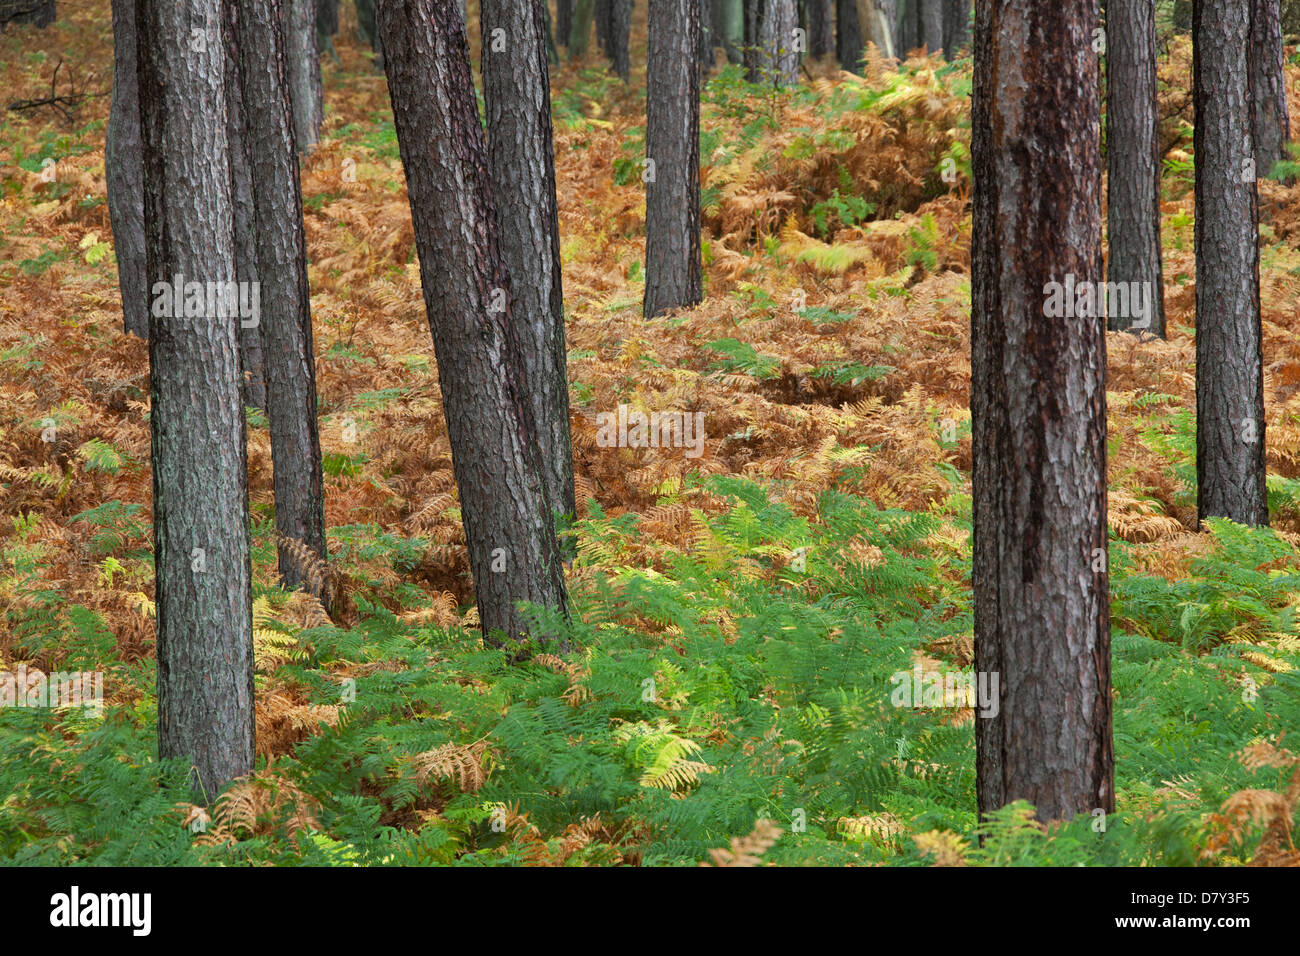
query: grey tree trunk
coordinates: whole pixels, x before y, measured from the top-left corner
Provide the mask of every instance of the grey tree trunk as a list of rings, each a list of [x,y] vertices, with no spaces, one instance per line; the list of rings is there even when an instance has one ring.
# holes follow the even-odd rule
[[[105,156],[107,198],[122,302],[125,332],[147,339],[149,324],[149,306],[143,214],[143,177],[138,85],[136,19],[135,0],[113,0],[114,72]]]
[[[721,44],[727,57],[728,63],[738,65],[743,62],[742,46],[744,41],[744,10],[742,0],[715,0],[716,9],[715,26],[719,34]]]
[[[237,320],[217,314],[200,293],[191,300],[175,283],[226,283],[236,279],[226,118],[226,64],[221,0],[139,0],[137,19],[148,273],[151,278],[150,373],[157,625],[158,755],[192,761],[192,788],[208,802],[223,784],[252,770],[254,751],[253,667],[248,503],[243,409],[240,402]],[[179,317],[169,300],[182,299]],[[194,144],[196,148],[168,148],[166,144]]]
[[[627,83],[630,78],[630,34],[633,0],[613,0],[612,9],[610,58],[615,72]]]
[[[246,110],[240,85],[239,70],[240,25],[237,4],[230,1],[223,8],[227,21],[227,129],[229,146],[232,206],[234,229],[236,273],[239,282],[258,286],[257,238],[254,216],[253,186],[246,123]],[[266,409],[266,399],[260,321],[245,320],[241,316],[239,337],[243,404],[252,408]]]
[[[528,635],[528,618],[517,605],[524,601],[568,615],[568,605],[560,551],[547,501],[541,453],[524,389],[523,351],[512,319],[509,275],[500,244],[487,147],[477,111],[466,33],[454,0],[380,0],[379,17],[390,95],[411,207],[425,300],[433,341],[482,630],[487,643],[520,642]]]
[[[973,110],[974,220],[972,255],[973,572],[976,674],[1000,687],[997,713],[976,718],[978,808],[982,815],[1021,798],[1032,802],[1043,822],[1114,807],[1107,554],[1105,336],[1099,319],[1054,317],[1045,294],[1048,284],[1101,279],[1099,63],[1091,45],[1098,18],[1096,0],[983,0],[976,7]]]
[[[808,0],[806,5],[808,26],[809,55],[815,58],[825,57],[835,50],[833,0]]]
[[[595,0],[576,0],[571,23],[568,46],[570,58],[579,59],[585,56],[589,47],[595,10],[594,6]]]
[[[1287,156],[1286,146],[1290,136],[1281,19],[1279,0],[1251,0],[1251,32],[1248,49],[1256,168],[1259,176],[1270,177],[1275,164]]]
[[[883,56],[892,57],[896,55],[896,47],[894,39],[894,27],[896,20],[896,0],[857,0],[859,24],[864,42],[875,44]]]
[[[970,0],[944,0],[944,49],[947,59],[951,60],[957,57],[961,50],[970,44],[969,25],[971,6]]]
[[[314,0],[285,0],[284,9],[287,63],[293,110],[296,147],[303,153],[309,152],[319,143],[323,121],[323,93],[319,59],[316,48],[314,17]]]
[[[944,50],[944,8],[945,0],[919,0],[920,23],[921,29],[920,45],[924,45],[930,54]]]
[[[1269,524],[1265,484],[1265,432],[1258,240],[1258,215],[1251,122],[1248,46],[1251,25],[1249,5],[1233,0],[1196,0],[1193,9],[1196,184],[1195,188],[1197,461],[1199,519],[1220,515],[1249,526]]]
[[[920,12],[921,0],[897,0],[895,27],[895,47],[901,59],[923,43]]]
[[[702,278],[700,229],[699,126],[699,80],[696,45],[699,0],[650,0],[646,140],[646,271],[644,314],[649,319],[671,309],[698,304],[702,298]]]
[[[843,70],[855,73],[862,73],[861,63],[864,46],[863,37],[858,20],[856,0],[837,0],[837,57]]]
[[[55,0],[0,0],[0,33],[9,22],[31,24],[40,29],[44,29],[56,20],[56,5]]]
[[[764,10],[760,19],[758,35],[760,82],[767,83],[780,87],[798,85],[799,53],[796,48],[795,31],[798,24],[794,0],[764,0]]]
[[[574,0],[557,0],[557,8],[555,26],[557,41],[563,47],[568,48],[574,9]]]
[[[279,573],[288,587],[304,586],[325,602],[328,596],[320,566],[306,566],[292,541],[307,549],[323,564],[328,558],[323,501],[323,478],[318,426],[314,354],[301,193],[289,87],[282,0],[237,0],[242,31],[240,77],[247,114],[247,131],[252,173],[257,262],[262,277],[260,334],[264,348],[267,403],[272,456]]]
[[[1108,327],[1115,332],[1135,328],[1165,338],[1166,325],[1163,292],[1160,203],[1161,169],[1157,92],[1155,0],[1107,0],[1107,39],[1108,282],[1125,284],[1125,288],[1140,290],[1146,309],[1134,309],[1131,290],[1128,295],[1129,309],[1108,316]]]
[[[562,528],[576,516],[557,202],[548,70],[542,45],[541,0],[482,0],[483,82],[490,159],[500,231],[500,249],[513,286],[510,291],[511,316],[523,350],[524,379],[544,467],[550,511],[558,516]],[[505,49],[496,48],[487,39],[499,28],[507,39]],[[631,0],[615,0],[616,9],[630,7]]]
[[[708,0],[700,0],[699,62],[702,76],[708,76],[712,71],[716,63],[715,48],[715,35],[712,17],[712,3]]]

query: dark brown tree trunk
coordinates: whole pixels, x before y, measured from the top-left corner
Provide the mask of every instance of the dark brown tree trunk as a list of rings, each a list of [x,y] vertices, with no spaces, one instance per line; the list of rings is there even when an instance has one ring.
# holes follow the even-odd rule
[[[425,299],[432,335],[482,630],[488,643],[519,642],[528,634],[528,620],[518,603],[526,602],[568,614],[560,550],[548,505],[541,454],[526,396],[522,348],[511,317],[510,280],[500,245],[487,148],[477,110],[465,28],[454,0],[380,0],[379,17],[390,95],[411,207]]]
[[[111,106],[107,132],[105,163],[108,205],[122,301],[125,331],[147,339],[149,323],[149,303],[143,218],[143,179],[138,84],[135,0],[113,0],[114,67]]]
[[[627,83],[630,78],[630,34],[633,0],[613,0],[612,9],[611,40],[610,56],[614,70]]]
[[[612,0],[596,0],[594,11],[595,32],[598,46],[603,53],[608,57],[611,51],[612,7]]]
[[[1258,176],[1269,177],[1276,163],[1286,158],[1286,147],[1290,134],[1279,0],[1250,0],[1252,21],[1248,49],[1256,168]]]
[[[1226,517],[1248,526],[1269,524],[1265,484],[1265,426],[1263,392],[1257,201],[1251,121],[1248,52],[1251,25],[1249,5],[1233,0],[1196,0],[1193,7],[1196,188],[1196,351],[1198,515]]]
[[[1106,15],[1107,39],[1108,283],[1123,283],[1127,308],[1113,311],[1108,317],[1108,327],[1114,331],[1133,329],[1165,337],[1160,205],[1161,171],[1157,93],[1155,0],[1108,0]]]
[[[289,83],[281,0],[237,0],[242,31],[240,77],[247,114],[247,132],[252,174],[257,261],[262,279],[260,332],[263,345],[272,457],[279,572],[288,587],[302,586],[328,601],[323,572],[328,555],[324,514],[322,466],[318,427],[314,353],[302,204]],[[314,558],[302,555],[305,548]]]
[[[762,60],[760,42],[760,30],[767,0],[743,0],[743,62],[745,69],[747,83],[762,83]]]
[[[971,5],[970,0],[944,0],[944,49],[947,59],[951,60],[957,57],[961,51],[969,45],[969,25]]]
[[[856,0],[837,0],[837,57],[843,69],[854,73],[862,73],[861,61],[864,45],[858,19]]]
[[[829,55],[835,49],[833,0],[808,0],[806,7],[807,12],[810,56],[817,58]]]
[[[981,0],[976,9],[973,112],[974,220],[972,263],[973,572],[976,674],[1001,688],[996,712],[976,719],[978,809],[983,815],[1021,798],[1033,803],[1043,821],[1114,808],[1110,683],[1106,470],[1105,337],[1099,318],[1055,317],[1046,294],[1050,284],[1101,280],[1099,63],[1091,45],[1098,18],[1096,0]]]
[[[239,65],[240,27],[237,4],[231,1],[222,6],[227,20],[227,127],[230,161],[232,206],[234,229],[236,273],[239,282],[258,286],[257,243],[246,112],[240,84]],[[266,394],[259,318],[245,318],[240,316],[240,351],[243,405],[258,409],[266,409]]]
[[[646,273],[644,314],[648,319],[674,308],[696,305],[702,298],[699,155],[699,80],[696,45],[699,0],[650,0],[646,140]]]
[[[574,0],[557,0],[557,7],[555,27],[557,42],[564,47],[568,48],[574,9]]]
[[[139,0],[137,19],[148,273],[151,278],[150,371],[156,586],[159,756],[192,760],[194,790],[210,801],[223,784],[252,770],[254,751],[253,667],[248,503],[243,410],[241,406],[237,318],[215,311],[202,294],[190,301],[184,283],[227,283],[236,279],[226,118],[226,63],[221,0]],[[173,310],[176,297],[181,299],[180,317]]]
[[[707,77],[712,71],[715,64],[715,37],[712,19],[712,4],[707,0],[700,0],[699,62],[702,76]]]
[[[316,48],[314,17],[314,0],[285,0],[284,10],[287,66],[292,100],[297,148],[302,152],[309,152],[319,143],[323,121],[323,96],[320,64]]]
[[[512,280],[511,316],[523,350],[524,377],[546,476],[550,511],[561,516],[561,526],[576,517],[559,235],[548,70],[542,45],[541,0],[482,0],[483,89],[502,256]],[[487,38],[499,28],[508,39],[505,49],[494,48]],[[626,12],[632,0],[615,0],[615,10]]]

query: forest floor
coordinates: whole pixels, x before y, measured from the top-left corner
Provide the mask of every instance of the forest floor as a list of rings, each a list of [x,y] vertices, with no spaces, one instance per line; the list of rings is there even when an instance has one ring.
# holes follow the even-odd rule
[[[656,322],[643,320],[644,11],[634,27],[632,84],[623,86],[597,54],[554,71],[553,102],[580,526],[571,584],[576,654],[511,665],[479,637],[409,213],[385,85],[356,41],[350,5],[336,44],[342,62],[325,61],[326,137],[302,167],[332,571],[347,607],[333,623],[314,600],[276,585],[269,438],[264,417],[249,411],[249,477],[253,504],[259,771],[223,793],[210,815],[188,803],[184,768],[156,760],[147,345],[123,333],[103,174],[112,57],[108,0],[72,5],[50,30],[11,29],[0,37],[0,80],[8,101],[47,95],[52,77],[92,94],[70,111],[8,111],[0,119],[0,502],[0,670],[103,672],[105,710],[0,710],[0,859],[28,863],[693,863],[730,844],[741,862],[903,864],[1076,864],[1300,863],[1290,837],[1300,799],[1300,762],[1283,736],[1300,726],[1300,188],[1261,183],[1268,466],[1274,530],[1195,524],[1194,291],[1190,47],[1174,39],[1161,66],[1166,162],[1163,211],[1168,342],[1109,334],[1110,515],[1117,813],[1042,830],[1023,804],[1001,813],[976,841],[973,711],[963,699],[898,706],[895,692],[915,675],[970,674],[969,61],[914,58],[896,68],[869,61],[864,78],[815,63],[797,91],[756,91],[731,67],[712,74],[701,110],[706,302]],[[704,414],[704,451],[600,447],[595,416],[620,406]]]

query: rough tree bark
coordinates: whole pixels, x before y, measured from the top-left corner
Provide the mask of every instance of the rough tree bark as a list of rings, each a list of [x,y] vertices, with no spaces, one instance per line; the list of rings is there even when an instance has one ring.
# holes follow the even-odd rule
[[[279,572],[288,587],[303,586],[327,602],[322,567],[328,556],[323,501],[322,463],[318,428],[314,354],[303,213],[283,25],[282,0],[237,0],[241,25],[240,79],[247,112],[247,134],[252,172],[257,261],[261,278],[261,324],[272,457]],[[315,559],[301,554],[305,547]]]
[[[237,320],[217,315],[197,297],[176,313],[168,299],[187,298],[181,283],[227,283],[235,278],[226,113],[227,108],[222,0],[139,0],[137,20],[148,274],[151,278],[150,375],[156,586],[159,756],[192,761],[191,785],[201,800],[210,801],[225,782],[252,771],[254,751],[253,667],[249,525],[243,409],[240,402]]]
[[[644,314],[648,319],[675,308],[697,304],[702,298],[700,225],[699,130],[699,75],[694,37],[698,34],[698,0],[650,0],[646,140],[646,177],[646,271]]]
[[[241,89],[239,71],[240,24],[237,3],[231,2],[223,5],[226,24],[227,129],[230,163],[232,209],[234,230],[236,274],[238,282],[258,284],[257,240],[254,212],[253,189],[246,121],[246,110]],[[260,320],[240,318],[239,335],[243,405],[258,409],[266,409],[266,400]]]
[[[114,42],[114,65],[112,94],[105,155],[107,198],[122,301],[125,331],[143,338],[148,337],[149,305],[143,214],[143,177],[138,84],[135,0],[112,0],[112,15]]]
[[[796,86],[799,79],[799,53],[796,48],[795,30],[798,25],[797,14],[794,0],[763,0],[763,12],[760,19],[757,40],[759,51],[760,82],[778,86]]]
[[[1196,361],[1198,518],[1220,516],[1248,525],[1269,524],[1265,484],[1265,432],[1258,240],[1258,215],[1250,105],[1250,80],[1247,48],[1251,26],[1249,6],[1235,0],[1196,0],[1193,6],[1195,134]]]
[[[541,0],[482,0],[483,82],[490,159],[500,231],[500,246],[512,283],[510,294],[511,315],[523,349],[524,378],[544,466],[550,511],[561,516],[562,525],[576,516],[557,202],[548,70],[542,45]],[[495,50],[487,39],[495,29],[505,30],[506,50]],[[632,0],[615,0],[616,10],[630,5]]]
[[[1255,157],[1258,176],[1269,177],[1276,162],[1286,158],[1286,147],[1290,136],[1281,18],[1279,0],[1251,0],[1251,30],[1248,47]]]
[[[287,64],[295,127],[295,140],[299,151],[307,153],[319,143],[323,121],[323,93],[319,58],[316,51],[314,0],[285,0],[284,10]]]
[[[487,147],[477,111],[466,33],[455,0],[380,0],[379,17],[391,101],[411,207],[425,300],[433,341],[482,630],[487,643],[520,642],[528,635],[528,621],[517,605],[524,601],[568,614],[560,550],[547,501],[540,449],[523,389],[526,374],[511,311],[508,271],[501,251]]]
[[[858,20],[856,0],[837,0],[837,57],[843,70],[855,73],[862,73],[861,59],[864,47],[863,37]]]
[[[976,7],[973,113],[974,221],[972,256],[973,571],[976,673],[1000,685],[998,713],[976,720],[978,809],[983,815],[1021,798],[1032,802],[1043,821],[1114,808],[1110,688],[1106,478],[1105,337],[1100,320],[1049,317],[1045,302],[1048,283],[1101,280],[1099,63],[1091,45],[1098,14],[1095,0],[983,0]]]
[[[1150,311],[1141,321],[1133,314],[1108,316],[1108,327],[1114,331],[1130,329],[1138,322],[1143,330],[1164,338],[1166,322],[1164,305],[1160,207],[1161,169],[1157,92],[1155,0],[1108,0],[1106,21],[1107,39],[1108,282],[1137,284]]]
[[[610,60],[615,71],[626,84],[630,78],[630,35],[633,0],[613,0],[612,8]]]
[[[827,56],[835,50],[833,0],[808,0],[806,5],[809,37],[809,55],[815,58]]]

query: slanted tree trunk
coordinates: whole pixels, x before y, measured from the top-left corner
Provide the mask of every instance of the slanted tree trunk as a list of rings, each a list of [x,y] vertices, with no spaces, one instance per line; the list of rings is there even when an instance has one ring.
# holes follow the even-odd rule
[[[843,70],[855,73],[862,73],[861,63],[864,46],[863,35],[859,26],[856,0],[837,0],[837,57]]]
[[[758,42],[760,61],[760,81],[777,86],[792,86],[798,83],[799,54],[795,42],[795,30],[798,24],[794,0],[763,0],[764,10],[759,23]]]
[[[1286,148],[1290,134],[1279,0],[1251,0],[1251,33],[1248,46],[1255,157],[1257,174],[1269,178],[1276,163],[1286,158]]]
[[[1048,284],[1101,279],[1099,63],[1090,43],[1098,18],[1096,0],[981,0],[977,8],[973,111],[974,221],[972,247],[973,576],[976,674],[1000,687],[997,714],[976,717],[978,809],[983,815],[1021,798],[1033,803],[1042,821],[1114,809],[1107,554],[1105,336],[1099,319],[1055,317],[1045,294]]]
[[[105,155],[107,198],[122,301],[125,331],[147,339],[149,324],[149,284],[146,278],[146,257],[143,217],[143,177],[138,85],[136,18],[135,0],[113,0],[112,13],[114,44],[114,65],[112,94]]]
[[[236,275],[240,283],[248,283],[250,288],[258,284],[257,241],[254,213],[253,189],[246,121],[246,110],[242,95],[239,67],[240,25],[236,2],[222,5],[226,19],[227,132],[229,147],[232,209],[234,230]],[[266,409],[266,401],[260,319],[238,318],[243,405],[257,409]]]
[[[1226,517],[1248,526],[1269,524],[1265,482],[1265,432],[1258,240],[1258,215],[1251,117],[1250,74],[1247,51],[1251,25],[1249,5],[1233,0],[1195,0],[1193,12],[1196,185],[1195,189],[1197,461],[1199,518]]]
[[[247,133],[252,173],[257,260],[262,279],[260,332],[263,345],[274,489],[279,572],[287,587],[301,586],[328,603],[324,567],[328,557],[323,502],[323,479],[317,415],[317,395],[303,213],[287,63],[287,40],[283,27],[282,0],[237,0],[241,25],[240,81],[247,110]]]
[[[1157,93],[1155,0],[1108,0],[1107,11],[1108,282],[1123,283],[1129,291],[1126,314],[1109,314],[1108,327],[1114,331],[1134,329],[1165,337],[1160,205],[1161,171]],[[1133,288],[1139,290],[1145,309],[1134,308]]]
[[[828,55],[835,50],[833,0],[808,0],[806,6],[808,26],[809,55],[817,59]]]
[[[201,800],[210,801],[225,782],[252,771],[254,752],[253,665],[249,525],[243,409],[241,405],[237,321],[211,312],[206,304],[186,301],[185,283],[227,283],[236,279],[226,117],[226,64],[221,0],[139,0],[137,15],[147,257],[151,285],[150,373],[157,634],[156,638],[159,756],[192,761],[192,786]],[[171,307],[181,297],[180,317]]]
[[[483,82],[490,159],[500,231],[500,249],[512,282],[510,293],[511,317],[521,343],[524,378],[544,468],[550,512],[560,516],[561,527],[576,517],[558,219],[548,72],[542,47],[541,0],[482,0]],[[506,51],[495,51],[486,39],[498,28],[509,38]],[[630,8],[631,0],[615,0],[615,10]]]
[[[560,550],[548,504],[541,454],[524,386],[526,373],[512,311],[508,270],[501,249],[487,147],[477,111],[466,33],[454,0],[380,0],[379,17],[392,106],[411,207],[425,300],[433,340],[482,631],[488,644],[518,643],[528,635],[529,623],[518,603],[525,602],[569,614]]]
[[[947,60],[955,59],[963,48],[969,45],[969,24],[971,5],[970,0],[944,0],[943,46]]]
[[[644,314],[649,319],[668,310],[698,304],[702,298],[702,276],[700,234],[699,127],[699,79],[695,40],[698,30],[698,0],[649,0],[649,33],[646,142],[646,271]]]
[[[297,149],[304,153],[310,152],[320,141],[323,118],[323,94],[319,59],[316,50],[314,18],[314,0],[286,0],[284,8],[287,64],[292,99]]]
[[[576,0],[571,24],[568,47],[570,59],[581,59],[586,55],[590,41],[595,10],[595,0]]]
[[[613,0],[612,11],[610,58],[615,71],[626,84],[630,78],[630,35],[633,0]]]

